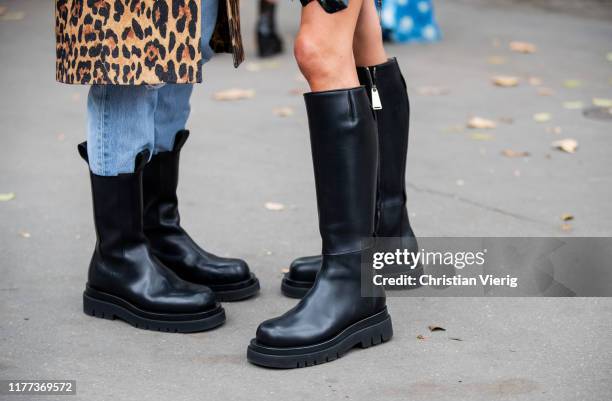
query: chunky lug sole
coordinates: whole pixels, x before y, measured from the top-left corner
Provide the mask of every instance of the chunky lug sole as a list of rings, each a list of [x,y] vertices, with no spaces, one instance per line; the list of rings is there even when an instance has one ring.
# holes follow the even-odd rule
[[[314,284],[314,282],[293,280],[288,277],[288,273],[285,273],[281,283],[281,293],[287,297],[299,299],[303,298]],[[421,287],[418,278],[424,274],[423,266],[419,264],[415,269],[385,274],[386,277],[398,277],[404,274],[417,278],[417,281],[415,285],[408,285],[400,287],[396,286],[384,286],[385,290],[406,290],[415,289]]]
[[[353,324],[331,339],[321,343],[302,347],[285,347],[281,348],[262,345],[257,343],[256,339],[252,339],[247,351],[247,358],[249,362],[263,367],[286,369],[307,367],[332,361],[341,357],[354,347],[358,346],[365,348],[385,342],[391,339],[393,332],[391,318],[386,308],[380,312]]]
[[[188,333],[210,330],[223,324],[226,319],[224,309],[219,305],[209,311],[190,314],[167,314],[146,312],[132,305],[126,301],[113,295],[99,291],[87,286],[83,296],[83,308],[86,315],[112,320],[118,318],[137,328],[156,331]]]
[[[244,300],[253,296],[259,292],[260,288],[259,281],[252,272],[249,279],[239,282],[220,285],[214,285],[206,284],[214,293],[217,300],[221,302],[228,302]]]

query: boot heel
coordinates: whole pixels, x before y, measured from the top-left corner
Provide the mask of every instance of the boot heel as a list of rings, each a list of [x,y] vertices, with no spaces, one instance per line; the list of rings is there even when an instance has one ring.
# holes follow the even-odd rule
[[[389,315],[385,320],[375,325],[370,327],[363,333],[361,338],[360,347],[365,349],[388,341],[392,338],[393,334],[393,330],[391,318]]]

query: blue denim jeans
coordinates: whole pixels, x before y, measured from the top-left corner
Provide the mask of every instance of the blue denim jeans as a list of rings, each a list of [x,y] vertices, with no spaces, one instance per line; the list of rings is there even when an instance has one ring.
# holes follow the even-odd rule
[[[89,91],[87,105],[87,144],[90,169],[95,175],[112,176],[123,173],[130,173],[134,171],[134,161],[137,154],[147,148],[151,154],[172,150],[175,134],[185,126],[190,113],[190,97],[193,90],[193,84],[131,85],[92,85]],[[214,55],[209,43],[216,23],[218,8],[218,0],[202,0],[202,63],[206,62]]]

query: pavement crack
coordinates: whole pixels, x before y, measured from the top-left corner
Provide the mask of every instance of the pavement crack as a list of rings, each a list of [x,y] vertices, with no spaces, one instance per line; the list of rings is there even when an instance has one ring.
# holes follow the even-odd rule
[[[490,206],[480,202],[452,193],[429,188],[424,187],[407,182],[407,186],[416,191],[422,193],[426,193],[452,199],[481,209],[496,213],[519,220],[549,227],[553,226],[548,222],[536,219],[509,211],[503,209],[498,207]]]

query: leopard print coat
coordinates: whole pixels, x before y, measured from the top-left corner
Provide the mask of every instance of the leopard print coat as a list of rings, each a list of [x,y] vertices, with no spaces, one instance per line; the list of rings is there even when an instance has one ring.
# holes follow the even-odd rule
[[[56,78],[59,82],[71,84],[110,84],[129,85],[171,83],[193,83],[202,82],[200,45],[201,31],[200,13],[202,0],[55,0],[56,66]],[[232,53],[235,68],[243,61],[244,55],[240,33],[239,0],[220,0],[218,16],[214,33],[210,43],[214,51]]]

